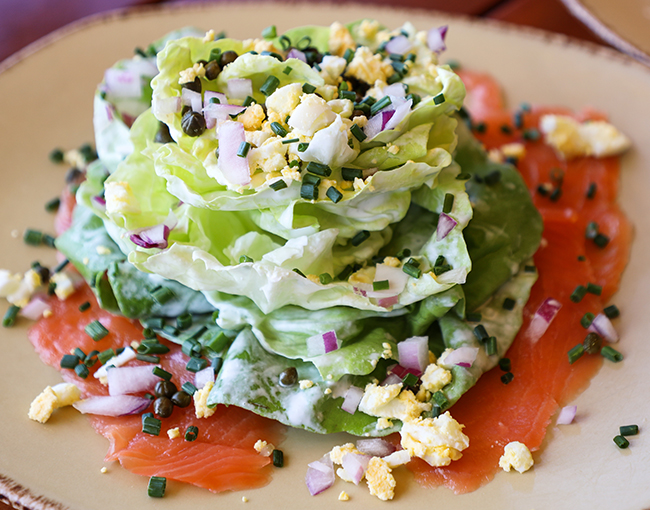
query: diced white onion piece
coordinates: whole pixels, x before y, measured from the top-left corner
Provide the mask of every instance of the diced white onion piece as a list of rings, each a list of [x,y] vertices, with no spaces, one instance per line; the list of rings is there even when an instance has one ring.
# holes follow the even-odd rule
[[[395,445],[381,438],[373,438],[369,439],[359,439],[356,444],[357,449],[361,452],[368,455],[376,457],[384,457],[391,454],[396,451]]]
[[[45,311],[49,309],[49,304],[39,296],[37,296],[32,298],[30,302],[20,310],[20,315],[21,315],[30,320],[36,320],[40,319]]]
[[[202,102],[201,93],[191,90],[187,88],[183,88],[181,98],[182,104],[186,106],[191,106],[192,110],[199,113],[202,111]]]
[[[560,310],[562,305],[556,300],[552,298],[547,298],[540,306],[534,315],[530,323],[526,332],[526,336],[530,339],[532,343],[536,343],[546,331],[552,321]]]
[[[286,59],[294,58],[298,59],[306,63],[307,63],[307,59],[305,53],[295,48],[291,48],[289,52],[288,51]]]
[[[364,392],[361,388],[354,386],[350,386],[345,394],[344,401],[342,404],[341,409],[351,414],[355,413],[363,397]]]
[[[227,97],[234,99],[246,99],[247,96],[253,96],[252,80],[243,78],[235,78],[227,81]]]
[[[107,416],[119,416],[137,414],[143,411],[150,405],[151,401],[147,398],[128,395],[119,395],[117,396],[96,396],[81,400],[73,404],[73,407],[83,414],[89,414]]]
[[[433,28],[428,31],[427,36],[427,43],[430,50],[434,52],[439,53],[446,49],[445,40],[446,34],[448,29],[447,25],[436,28]]]
[[[182,101],[180,96],[174,96],[176,97],[160,98],[154,98],[152,105],[154,114],[157,117],[159,117],[180,112],[182,108]]]
[[[206,122],[206,127],[210,129],[214,128],[218,120],[230,120],[230,115],[236,115],[245,110],[245,107],[235,105],[211,103],[204,108],[204,114]]]
[[[110,359],[101,367],[94,373],[94,377],[98,379],[107,376],[107,368],[111,366],[119,367],[136,358],[136,352],[129,346],[124,349],[120,354]]]
[[[577,410],[577,406],[573,405],[574,406],[567,406],[562,408],[557,419],[556,424],[561,425],[571,424],[575,417]]]
[[[245,140],[245,133],[244,126],[241,122],[225,121],[219,127],[218,131],[219,151],[218,166],[226,180],[231,183],[237,185],[245,185],[250,183],[250,172],[248,160],[248,154],[245,158],[237,155],[240,146]]]
[[[318,461],[313,462],[309,464],[305,480],[308,490],[312,496],[319,494],[333,485],[335,481],[335,475],[332,462],[329,454],[327,454]]]
[[[406,90],[403,84],[398,82],[387,86],[382,89],[382,93],[385,95],[399,97],[406,97]]]
[[[210,366],[195,373],[195,383],[194,383],[197,388],[204,388],[207,383],[215,383],[215,373],[213,368]]]
[[[407,37],[403,35],[399,35],[391,39],[385,46],[385,50],[389,53],[403,55],[407,53],[413,46]]]
[[[157,74],[158,74],[158,70],[155,58],[135,58],[123,61],[122,64],[126,70],[130,71],[137,75],[146,77],[151,78]]]
[[[437,227],[436,234],[436,239],[441,240],[445,238],[455,227],[458,222],[444,212],[440,214]]]
[[[402,378],[401,378],[397,375],[395,373],[391,373],[387,375],[387,376],[380,384],[380,386],[388,386],[390,385],[402,383]]]
[[[114,396],[136,393],[153,389],[160,378],[153,373],[153,366],[149,365],[139,365],[141,366],[118,367],[114,367],[107,371],[109,395]]]
[[[216,104],[214,103],[210,103],[211,98],[217,98],[219,101],[219,103],[215,103],[225,105],[229,103],[225,94],[213,91],[204,91],[204,108],[210,104]]]
[[[106,84],[106,88],[110,95],[117,98],[138,98],[141,96],[142,88],[140,75],[130,70],[123,70],[114,68],[110,68],[105,71],[104,79]]]
[[[478,347],[459,347],[444,357],[444,365],[447,367],[459,366],[467,368],[471,367],[476,359],[478,352]]]
[[[414,369],[423,373],[429,363],[428,337],[424,336],[418,336],[409,338],[397,344],[398,349],[399,363],[401,366],[407,369]]]
[[[342,466],[355,485],[358,485],[364,476],[370,459],[369,456],[352,453],[347,453],[342,458]]]
[[[377,264],[374,280],[376,282],[385,281],[389,281],[389,289],[382,291],[374,291],[368,292],[368,297],[389,297],[392,295],[400,294],[404,289],[408,281],[409,276],[400,268],[390,266],[386,264]]]
[[[393,114],[390,118],[384,125],[383,129],[388,130],[393,129],[398,126],[411,110],[412,100],[404,100],[404,98],[396,96],[390,96],[392,101],[393,110]]]
[[[610,320],[606,315],[602,314],[598,314],[594,319],[589,329],[594,331],[600,335],[606,340],[610,342],[614,343],[619,341],[619,336]]]

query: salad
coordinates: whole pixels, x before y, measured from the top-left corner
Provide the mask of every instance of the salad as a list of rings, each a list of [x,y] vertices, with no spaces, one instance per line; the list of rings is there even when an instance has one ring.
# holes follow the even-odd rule
[[[456,72],[437,58],[444,49],[444,28],[419,33],[409,24],[393,31],[367,19],[353,24],[296,28],[279,36],[271,26],[259,39],[240,41],[185,30],[173,34],[108,70],[96,94],[94,119],[98,159],[86,166],[70,228],[56,239],[56,245],[90,286],[103,310],[140,322],[155,338],[102,361],[118,366],[123,352],[155,357],[155,345],[179,344],[190,372],[211,374],[194,388],[195,408],[208,418],[224,406],[235,406],[280,423],[318,433],[346,432],[361,437],[379,437],[401,431],[401,450],[372,459],[356,471],[350,462],[363,451],[345,446],[328,456],[356,483],[365,475],[372,493],[383,499],[392,499],[392,487],[383,486],[392,468],[418,457],[431,466],[445,466],[461,457],[470,440],[448,410],[485,373],[500,363],[522,325],[524,308],[538,275],[531,258],[541,243],[542,219],[517,168],[488,156],[471,131],[462,107],[466,88]],[[306,483],[315,494],[330,482],[312,473]],[[120,368],[94,368],[92,376],[113,378]],[[58,276],[55,290],[64,298],[67,282]],[[323,472],[327,459],[309,468]],[[74,403],[81,411],[93,397]]]

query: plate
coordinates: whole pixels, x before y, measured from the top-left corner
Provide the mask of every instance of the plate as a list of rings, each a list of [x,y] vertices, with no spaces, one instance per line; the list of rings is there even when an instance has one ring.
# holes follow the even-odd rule
[[[600,37],[613,46],[633,56],[646,64],[650,66],[650,2],[646,0],[619,0],[615,2],[608,0],[562,0],[571,13],[578,18]]]
[[[510,103],[562,104],[578,109],[588,105],[610,112],[612,122],[633,138],[635,148],[624,157],[620,201],[635,224],[636,239],[616,302],[624,313],[619,325],[624,363],[606,363],[588,389],[575,401],[582,415],[578,423],[561,429],[550,426],[544,447],[535,454],[536,468],[525,474],[499,472],[493,482],[468,495],[457,496],[445,488],[422,490],[406,470],[396,470],[397,494],[393,504],[405,508],[432,503],[456,509],[570,508],[635,510],[649,507],[650,430],[647,430],[650,344],[647,340],[647,304],[650,300],[649,242],[650,238],[650,130],[646,129],[650,113],[650,70],[619,53],[592,45],[571,43],[565,37],[494,23],[414,11],[374,7],[370,14],[391,27],[411,19],[419,29],[449,23],[448,51],[443,58],[460,60],[464,66],[495,74],[505,86]],[[76,147],[92,139],[92,96],[105,68],[171,30],[188,24],[228,31],[233,37],[246,38],[275,23],[280,32],[295,25],[355,20],[369,15],[368,7],[245,2],[133,11],[98,17],[66,29],[17,58],[0,76],[0,134],[2,142],[0,201],[0,267],[21,270],[32,260],[54,263],[52,250],[26,247],[17,235],[30,226],[48,230],[53,220],[41,206],[60,191],[65,170],[48,163],[48,152],[55,147]],[[338,480],[333,489],[310,498],[303,481],[307,464],[346,439],[343,435],[319,436],[293,430],[282,447],[288,460],[286,467],[277,471],[271,484],[262,489],[219,495],[170,481],[166,497],[157,501],[146,496],[147,479],[130,473],[116,465],[108,465],[108,473],[100,474],[108,442],[94,433],[85,418],[72,409],[61,409],[45,426],[27,419],[28,404],[45,386],[61,381],[58,372],[41,364],[26,338],[26,326],[1,330],[0,384],[3,406],[0,418],[0,491],[30,508],[66,508],[78,510],[169,508],[198,510],[242,504],[242,496],[249,498],[246,508],[261,509],[271,506],[286,509],[329,509],[343,488],[351,494],[349,505],[359,509],[376,508],[379,503],[363,485],[356,487]],[[642,430],[628,450],[619,450],[611,441],[621,424],[638,423]]]

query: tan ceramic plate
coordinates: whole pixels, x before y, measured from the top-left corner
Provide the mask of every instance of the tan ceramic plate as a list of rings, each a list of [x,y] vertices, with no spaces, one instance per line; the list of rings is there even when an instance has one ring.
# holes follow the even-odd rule
[[[650,66],[650,0],[562,0],[569,10],[599,36],[613,46],[637,58],[646,64]]]
[[[610,111],[612,121],[632,137],[636,148],[625,156],[621,200],[636,226],[636,240],[616,303],[622,308],[620,349],[627,359],[617,366],[607,362],[586,392],[575,401],[580,410],[579,422],[561,429],[551,426],[544,447],[535,454],[536,468],[525,474],[499,472],[493,482],[470,495],[458,496],[446,489],[425,490],[418,487],[405,469],[397,474],[398,487],[393,506],[468,509],[613,509],[636,510],[650,507],[650,432],[648,428],[650,373],[647,368],[650,352],[647,330],[650,289],[649,251],[650,237],[650,128],[650,71],[624,56],[592,46],[577,45],[559,37],[490,23],[442,17],[423,12],[363,7],[263,4],[242,3],[155,10],[97,18],[55,35],[26,57],[18,59],[0,75],[0,184],[0,267],[23,271],[34,258],[53,263],[52,251],[28,248],[10,234],[32,226],[49,230],[52,219],[41,206],[61,189],[64,170],[49,163],[46,155],[54,146],[75,147],[92,139],[92,94],[105,68],[172,29],[191,24],[205,28],[225,29],[237,39],[253,36],[272,23],[281,31],[295,25],[354,20],[371,14],[392,27],[411,19],[420,29],[449,22],[448,55],[467,66],[499,75],[513,105],[525,100],[545,104],[562,104],[577,108],[588,105]],[[339,480],[334,488],[312,499],[303,482],[306,464],[343,441],[344,436],[322,437],[293,431],[283,446],[289,463],[265,489],[220,495],[172,482],[164,499],[154,501],[146,496],[147,479],[133,475],[116,465],[109,465],[107,474],[100,474],[108,442],[94,433],[85,418],[71,409],[59,411],[46,426],[27,419],[28,403],[47,385],[61,381],[57,371],[41,364],[26,338],[26,326],[0,330],[0,392],[3,401],[0,416],[0,493],[30,508],[51,508],[50,503],[34,503],[38,496],[75,510],[170,508],[183,509],[234,508],[248,496],[247,508],[322,509],[341,504],[336,498],[344,487],[352,496],[346,506],[375,509],[380,502],[367,494],[365,486],[354,487]],[[620,424],[637,423],[642,429],[628,450],[621,451],[611,442]]]

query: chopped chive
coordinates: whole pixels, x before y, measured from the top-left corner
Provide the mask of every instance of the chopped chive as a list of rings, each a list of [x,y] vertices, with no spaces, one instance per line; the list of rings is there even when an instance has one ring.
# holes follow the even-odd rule
[[[587,292],[588,292],[595,295],[601,295],[602,291],[602,286],[595,284],[591,283],[587,283],[587,287],[586,288]]]
[[[357,124],[353,124],[351,128],[350,129],[351,134],[360,142],[363,142],[367,137],[367,136]]]
[[[318,72],[322,71],[322,69],[318,63],[314,63],[313,66]]]
[[[559,188],[555,188],[551,193],[549,197],[551,201],[556,202],[561,197],[562,193],[562,189],[558,187]]]
[[[161,425],[161,420],[156,418],[152,416],[147,416],[143,415],[142,424],[142,432],[148,434],[156,436],[160,435]]]
[[[570,364],[572,364],[580,358],[584,353],[584,348],[582,343],[580,343],[568,351],[568,359]]]
[[[367,96],[360,102],[369,106],[375,105],[374,104],[378,101],[372,96]]]
[[[40,245],[43,241],[44,234],[40,231],[32,229],[26,229],[24,233],[23,238],[24,242],[29,245],[36,246]]]
[[[406,376],[403,377],[402,382],[404,387],[414,386],[416,385],[418,381],[418,377],[411,373],[407,373]]]
[[[446,259],[443,255],[439,255],[436,259],[434,266],[441,266],[446,264]]]
[[[216,310],[212,312],[212,316],[211,317],[212,321],[216,323],[216,322],[219,317],[219,310]]]
[[[450,193],[446,193],[444,199],[443,207],[442,212],[447,214],[450,213],[453,207],[454,201],[454,195]]]
[[[436,391],[432,396],[433,399],[438,406],[443,410],[449,405],[449,401],[445,394],[441,391]]]
[[[284,467],[284,462],[283,451],[275,449],[274,449],[272,453],[272,462],[274,467],[280,467],[278,468]],[[347,50],[350,51],[350,49]]]
[[[586,257],[583,255],[579,255],[577,258],[577,260],[582,262],[586,261]]]
[[[400,72],[394,72],[387,80],[387,84],[391,85],[392,84],[399,82],[402,78],[402,74],[398,73]],[[392,67],[395,68],[395,66]]]
[[[621,353],[609,346],[603,346],[601,350],[601,355],[606,358],[613,362],[619,362],[623,360],[623,356]]]
[[[509,384],[514,378],[514,374],[511,372],[509,371],[504,374],[500,378],[503,384]]]
[[[316,88],[316,87],[308,83],[304,83],[302,87],[303,92],[307,94],[311,94],[315,92]]]
[[[254,98],[250,96],[246,96],[246,97],[243,103],[242,104],[243,107],[247,107],[251,105],[256,102]]]
[[[480,134],[485,133],[487,129],[487,124],[484,122],[478,122],[474,127],[474,131]]]
[[[270,126],[273,132],[277,135],[281,137],[287,136],[287,132],[281,124],[277,122],[272,122]]]
[[[237,152],[237,156],[240,157],[245,158],[247,155],[251,147],[251,143],[245,141],[240,143],[240,145]]]
[[[540,134],[538,130],[533,128],[529,128],[531,129],[525,129],[522,134],[523,139],[529,141],[535,141],[539,139],[540,138]]]
[[[200,343],[195,338],[190,338],[182,342],[181,348],[182,346],[182,352],[186,355],[190,357],[194,356],[195,354],[200,353],[201,347]]]
[[[523,120],[523,112],[519,111],[517,111],[514,116],[514,125],[517,129],[521,129],[522,128],[524,123]]]
[[[601,348],[602,344],[602,339],[597,333],[591,332],[588,333],[583,341],[583,346],[585,351],[589,354],[595,354],[599,352]]]
[[[598,233],[594,238],[593,240],[596,245],[600,248],[602,248],[606,247],[609,242],[609,237],[604,234],[600,233]]]
[[[92,350],[86,357],[83,361],[83,362],[87,367],[91,367],[95,365],[97,363],[99,351],[95,350]]]
[[[188,382],[183,383],[181,389],[185,392],[192,396],[197,390],[196,386],[192,383],[188,381]]]
[[[458,180],[468,180],[471,178],[471,174],[467,173],[461,173],[457,175],[455,179]]]
[[[510,134],[512,133],[512,129],[509,125],[505,124],[504,124],[500,126],[500,131],[505,134]]]
[[[620,316],[620,312],[616,305],[611,305],[603,309],[604,314],[610,319],[612,319],[616,318]]]
[[[15,324],[17,317],[18,312],[20,311],[20,307],[14,305],[10,305],[4,316],[3,321],[3,327],[11,327]]]
[[[269,185],[269,187],[275,191],[279,191],[288,187],[286,183],[283,179],[280,178]]]
[[[73,369],[77,366],[80,361],[79,357],[73,354],[66,354],[61,358],[60,365],[61,368],[69,369]]]
[[[63,162],[64,160],[64,152],[60,149],[58,148],[54,148],[49,154],[49,158],[51,162],[56,163],[58,164]]]
[[[356,97],[356,93],[353,91],[341,91],[339,94],[339,98],[342,99],[346,99],[351,101],[355,101]]]
[[[341,169],[342,175],[342,179],[348,181],[353,181],[357,178],[363,178],[363,169],[359,169],[344,167]]]
[[[351,242],[352,246],[358,246],[370,237],[370,232],[366,230],[362,230],[353,236],[350,242]]]
[[[78,357],[81,361],[81,359],[85,359],[86,355],[83,350],[77,347],[77,348],[74,349],[73,354]]]
[[[152,297],[157,304],[163,305],[171,300],[176,297],[174,293],[171,289],[164,287],[158,287],[151,292]]]
[[[164,497],[166,488],[166,478],[164,477],[152,476],[149,481],[148,486],[148,496],[151,497],[160,498]]]
[[[406,99],[409,100],[409,98],[412,102],[412,107],[415,107],[420,101],[421,103],[421,96],[417,94],[413,93],[407,94]]]
[[[191,357],[188,361],[186,365],[186,370],[194,373],[198,372],[202,370],[208,366],[208,361],[202,358]]]
[[[45,210],[48,212],[57,212],[60,206],[60,198],[56,197],[46,202],[45,206]]]
[[[49,247],[54,248],[55,246],[55,237],[52,236],[47,234],[43,234],[43,241],[42,239],[43,244]]]
[[[590,182],[588,189],[586,193],[586,198],[589,199],[593,199],[596,193],[597,189],[597,184],[593,182],[591,184]]]
[[[381,281],[374,281],[373,284],[373,290],[376,291],[387,290],[390,288],[390,284],[389,280],[383,280]]]
[[[164,333],[170,336],[177,336],[179,333],[178,329],[171,325],[164,325],[162,329],[163,333]]]
[[[399,251],[396,255],[396,259],[397,258],[401,260],[407,257],[410,257],[411,253],[411,250],[408,248],[403,248],[403,249]]]
[[[408,258],[410,259],[405,263],[415,267],[419,267],[420,266],[420,262],[416,259],[412,258]]]
[[[84,312],[88,310],[91,306],[90,302],[86,301],[87,302],[82,303],[78,308],[80,312]]]
[[[575,303],[579,303],[584,297],[586,295],[587,289],[587,288],[582,285],[578,285],[574,290],[570,297],[570,300]]]
[[[191,425],[186,430],[185,435],[184,437],[186,441],[191,442],[196,440],[198,436],[198,431],[199,433],[198,427]]]
[[[270,96],[277,88],[280,83],[279,79],[273,75],[269,75],[265,82],[260,88],[260,92],[266,96]]]
[[[281,144],[289,144],[297,142],[299,142],[299,138],[291,138],[293,139],[288,139],[282,140]]]
[[[433,271],[436,276],[439,276],[449,271],[454,268],[449,264],[446,264],[438,266],[434,266]]]
[[[440,416],[441,412],[441,408],[437,404],[433,404],[432,407],[430,414],[432,418],[436,418],[436,417]]]
[[[321,177],[317,176],[316,175],[307,173],[303,176],[302,181],[303,184],[308,184],[316,186],[319,186],[321,182]]]
[[[309,143],[307,142],[302,142],[300,143],[299,143],[297,148],[298,152],[304,152],[308,149],[309,145]]]
[[[421,277],[422,271],[418,267],[414,266],[411,264],[405,263],[402,268],[403,272],[412,277],[417,279]]]
[[[501,179],[501,171],[499,170],[494,170],[488,174],[484,177],[484,181],[486,185],[491,186],[497,184]]]
[[[216,376],[217,373],[218,374],[223,364],[223,359],[218,356],[213,358],[210,365],[213,370]]]
[[[242,255],[239,259],[239,263],[250,263],[255,261],[250,257],[246,255]]]
[[[306,171],[317,175],[325,177],[329,177],[332,172],[329,166],[327,165],[315,162],[309,162],[306,167]]]
[[[80,378],[85,379],[88,377],[89,373],[88,367],[84,364],[79,364],[74,367],[75,372]]]
[[[107,361],[116,356],[114,349],[110,348],[103,351],[98,354],[98,359],[99,361],[102,365],[106,363]]]
[[[229,340],[227,336],[223,331],[219,331],[219,332],[213,335],[212,337],[205,341],[205,347],[215,352],[221,352],[226,346]]]
[[[514,299],[510,298],[505,298],[502,305],[503,309],[508,310],[513,310],[515,306],[516,302]]]
[[[276,25],[271,25],[262,30],[261,36],[265,39],[272,39],[276,37],[277,37]]]
[[[486,354],[489,356],[496,355],[497,353],[497,340],[495,336],[490,336],[485,342],[485,346]]]
[[[439,105],[445,102],[445,97],[443,93],[437,94],[439,95],[434,96],[433,101],[435,105]]]
[[[350,276],[353,272],[353,268],[351,265],[347,265],[337,276],[337,279],[341,281],[347,281]]]
[[[138,353],[137,352],[136,357],[137,360],[149,363],[159,363],[160,361],[160,357],[152,355]]]
[[[583,328],[587,329],[592,323],[595,317],[596,316],[592,313],[588,312],[583,315],[583,316],[580,321],[581,324]]]
[[[355,51],[350,48],[347,48],[343,56],[343,58],[347,61],[348,65],[352,60],[354,56],[355,52]]]
[[[163,369],[159,367],[154,367],[152,370],[153,375],[154,375],[166,381],[170,381],[172,377],[172,374]]]
[[[499,366],[501,370],[505,372],[509,372],[511,369],[511,360],[508,358],[501,358],[499,361]]]
[[[594,240],[597,235],[599,230],[599,226],[596,222],[592,221],[587,226],[585,230],[585,236],[587,239]]]
[[[639,431],[639,429],[638,425],[628,425],[626,426],[620,426],[619,431],[621,436],[626,436],[637,435]]]
[[[466,320],[470,322],[480,322],[482,319],[482,314],[477,312],[473,312],[471,313],[467,313],[466,316]]]
[[[343,198],[343,194],[334,186],[332,186],[327,190],[326,195],[332,202],[337,203]]]
[[[304,183],[301,185],[300,194],[301,198],[308,200],[318,200],[318,186],[313,184]]]
[[[322,285],[326,285],[332,282],[333,280],[332,276],[328,273],[323,273],[319,275],[319,280]]]
[[[475,327],[473,331],[476,338],[480,341],[486,341],[490,336],[487,332],[485,328],[482,324],[480,324]]]
[[[305,274],[298,268],[294,268],[291,270],[300,276],[304,278],[306,278]]]
[[[193,318],[191,314],[189,313],[185,313],[183,314],[178,316],[176,320],[177,327],[179,330],[183,330],[187,329],[191,326],[193,322]]]
[[[84,330],[94,341],[98,341],[102,339],[107,336],[109,332],[98,320],[94,320],[94,321],[90,323],[85,326]]]
[[[384,96],[383,98],[371,105],[371,115],[374,115],[384,108],[390,105],[392,102],[389,96]]]
[[[629,447],[629,442],[626,438],[621,435],[620,435],[613,437],[613,440],[617,446],[621,449],[625,449]]]

